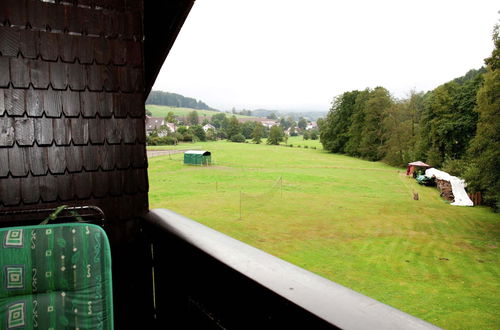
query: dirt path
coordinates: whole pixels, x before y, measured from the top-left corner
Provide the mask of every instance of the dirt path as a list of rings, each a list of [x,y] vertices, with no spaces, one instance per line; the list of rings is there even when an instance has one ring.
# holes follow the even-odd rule
[[[148,150],[147,152],[147,156],[148,158],[165,155],[182,153],[186,150]]]

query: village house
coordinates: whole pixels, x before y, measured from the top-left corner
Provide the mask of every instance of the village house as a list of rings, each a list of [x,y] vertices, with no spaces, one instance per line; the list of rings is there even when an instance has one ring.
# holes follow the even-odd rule
[[[274,120],[263,120],[265,121],[261,121],[262,125],[267,128],[271,128],[272,126],[279,125],[278,121]]]
[[[177,130],[177,125],[176,125],[173,123],[168,123],[168,122],[164,125],[166,125],[170,132],[176,132]]]
[[[160,117],[154,117],[146,116],[145,125],[146,130],[146,134],[149,135],[155,130],[159,131],[162,126],[166,126],[169,132],[176,132],[177,128],[177,126],[173,123],[171,123],[165,122],[164,118]],[[162,137],[166,135],[166,131],[165,133],[160,133],[158,134],[161,138]]]
[[[165,121],[164,118],[160,117],[154,117],[146,116],[145,126],[147,135],[151,134],[152,131],[157,130],[162,126],[165,125]]]
[[[216,128],[212,125],[208,123],[202,127],[205,132],[205,133],[210,129],[211,129],[215,130]]]
[[[306,130],[310,130],[317,129],[317,127],[318,127],[316,122],[309,122],[306,127]]]
[[[250,117],[252,118],[238,118],[238,121],[241,123],[252,121],[255,122],[260,122],[263,126],[267,128],[271,128],[272,126],[279,125],[278,121],[276,120],[270,120],[266,118],[254,117]]]

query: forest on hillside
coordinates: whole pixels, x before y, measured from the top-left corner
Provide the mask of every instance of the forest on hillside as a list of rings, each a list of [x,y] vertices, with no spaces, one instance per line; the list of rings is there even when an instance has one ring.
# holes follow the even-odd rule
[[[205,103],[200,100],[197,100],[193,98],[184,96],[179,94],[161,91],[151,91],[145,103],[148,104],[160,105],[169,106],[189,108],[195,109],[206,110],[211,110],[218,111],[210,107]]]
[[[318,121],[321,141],[325,149],[335,153],[341,153],[374,161],[382,160],[392,165],[402,166],[409,162],[420,160],[465,179],[469,190],[482,192],[486,203],[500,210],[500,171],[497,164],[500,159],[500,48],[499,26],[495,25],[493,39],[495,47],[490,57],[485,60],[486,67],[470,71],[463,76],[445,83],[426,93],[411,91],[407,98],[399,100],[393,98],[387,89],[380,87],[371,89],[348,91],[334,98],[331,108],[326,118]]]

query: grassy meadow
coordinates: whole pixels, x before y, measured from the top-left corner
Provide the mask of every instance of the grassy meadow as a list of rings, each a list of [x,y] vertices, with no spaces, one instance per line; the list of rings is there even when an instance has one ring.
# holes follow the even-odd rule
[[[435,188],[419,186],[414,180],[406,177],[403,169],[394,168],[379,162],[371,162],[324,152],[318,141],[303,141],[300,136],[287,140],[293,147],[230,143],[225,141],[200,143],[154,148],[159,149],[205,149],[211,151],[215,165],[207,167],[186,166],[182,164],[182,154],[149,158],[150,208],[168,208],[240,240],[378,300],[442,327],[453,329],[489,329],[500,328],[500,216],[485,207],[455,207],[443,201]],[[419,193],[419,201],[413,200],[413,192]]]
[[[205,119],[209,120],[213,115],[220,113],[220,112],[208,110],[203,110],[188,108],[157,105],[147,104],[146,107],[147,110],[151,111],[153,117],[166,117],[169,112],[173,112],[175,116],[180,117],[184,117],[194,110],[198,112],[200,122]],[[238,118],[250,118],[249,116],[235,115]],[[226,116],[232,116],[232,114],[226,113]]]

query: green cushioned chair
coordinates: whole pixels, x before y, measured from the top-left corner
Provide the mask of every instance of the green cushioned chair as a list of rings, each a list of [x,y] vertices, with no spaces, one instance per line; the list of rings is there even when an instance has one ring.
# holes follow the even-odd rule
[[[83,223],[72,223],[4,228],[0,229],[0,263],[2,274],[0,281],[0,329],[113,329],[113,315],[111,261],[110,250],[106,234],[99,226]]]

